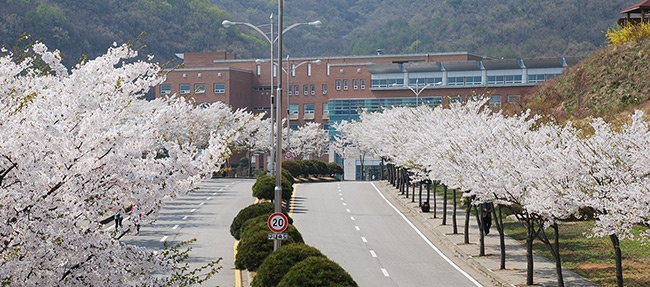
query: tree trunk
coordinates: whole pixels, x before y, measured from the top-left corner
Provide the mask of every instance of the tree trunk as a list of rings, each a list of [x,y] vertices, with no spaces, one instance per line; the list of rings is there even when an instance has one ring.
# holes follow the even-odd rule
[[[527,270],[527,285],[533,285],[533,276],[534,278],[533,270],[534,266],[533,257],[533,240],[535,239],[534,224],[531,219],[527,218],[526,221],[527,232],[526,245]]]
[[[620,242],[618,236],[615,234],[611,234],[610,239],[613,245],[615,252],[616,272],[617,286],[619,287],[623,287],[623,280],[622,259],[622,255],[620,247]]]
[[[423,189],[422,186],[422,182],[420,182],[419,187],[419,205],[417,205],[421,207],[422,205],[422,193]]]
[[[447,225],[447,186],[445,185],[443,185],[443,216],[442,225]]]
[[[438,181],[434,181],[433,196],[433,208],[434,218],[437,218],[437,204],[436,195],[438,183]]]
[[[464,244],[469,244],[469,227],[471,208],[471,203],[468,201],[467,200],[466,207],[466,213],[464,231]]]
[[[477,223],[479,227],[479,256],[485,256],[485,233],[483,221],[482,211],[482,207],[479,205],[475,205],[475,210]]]
[[[453,189],[453,207],[452,218],[453,234],[458,234],[457,221],[457,189]]]
[[[503,220],[503,216],[502,212],[501,205],[497,205],[495,209],[493,209],[493,213],[495,220],[495,227],[496,227],[499,234],[500,252],[500,270],[505,270],[506,268],[506,259],[505,240]],[[497,213],[497,209],[499,210],[498,215]]]

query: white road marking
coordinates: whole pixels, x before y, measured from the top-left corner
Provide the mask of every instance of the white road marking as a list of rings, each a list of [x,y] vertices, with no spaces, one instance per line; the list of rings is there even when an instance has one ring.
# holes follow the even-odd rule
[[[381,270],[384,276],[386,277],[390,277],[390,276],[385,268],[381,268]]]
[[[196,211],[198,209],[192,209],[190,212],[192,213]]]
[[[354,221],[355,220],[354,216],[350,216],[351,220]]]
[[[347,206],[347,203],[343,202],[343,205],[346,206]]]
[[[168,236],[166,236],[162,237],[163,238],[159,241],[161,242],[165,242],[167,240]]]
[[[350,213],[351,212],[350,209],[346,209],[346,212]]]
[[[342,197],[339,199],[342,201],[345,199]]]
[[[187,215],[182,218],[184,220],[185,220],[189,217]]]
[[[205,204],[205,202],[202,202],[198,205],[201,206]]]
[[[369,183],[373,186],[376,191],[392,209],[398,213],[402,218],[431,248],[449,264],[469,280],[477,286],[482,287],[482,285],[468,274],[452,261],[437,248],[416,226],[387,199],[380,191],[373,182]]]
[[[211,197],[207,197],[206,200],[211,200]]]
[[[360,230],[359,226],[355,226],[355,228],[357,231],[361,231]]]
[[[213,197],[214,196],[218,193],[212,193]]]
[[[365,243],[367,243],[368,242],[366,238],[365,237],[361,237],[361,240]]]
[[[180,226],[178,225],[174,225],[172,228],[172,230],[174,230],[178,228]]]
[[[377,256],[375,252],[376,251],[370,250],[370,253],[373,258],[376,258]]]

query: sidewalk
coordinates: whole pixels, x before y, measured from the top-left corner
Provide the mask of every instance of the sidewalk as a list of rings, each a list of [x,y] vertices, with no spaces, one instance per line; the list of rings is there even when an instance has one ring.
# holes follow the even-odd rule
[[[479,256],[479,230],[474,216],[471,217],[470,222],[469,234],[470,244],[464,244],[464,230],[465,210],[457,210],[457,228],[458,234],[453,234],[453,228],[451,218],[452,210],[449,204],[447,208],[447,225],[442,225],[442,200],[440,196],[436,198],[438,209],[438,218],[434,218],[432,203],[430,213],[423,213],[418,205],[419,201],[416,193],[415,202],[411,202],[413,198],[407,198],[386,181],[374,181],[375,186],[405,215],[417,225],[427,229],[426,235],[436,237],[431,239],[436,245],[441,244],[445,246],[437,246],[450,257],[455,257],[451,260],[463,259],[467,262],[477,271],[492,279],[494,286],[526,286],[526,278],[527,266],[525,246],[509,237],[505,237],[506,253],[506,270],[499,270],[500,264],[500,250],[498,233],[494,227],[492,232],[485,237],[485,256]],[[555,269],[555,263],[535,254],[534,259],[534,286],[558,286]],[[563,269],[563,273],[565,286],[598,286],[583,277],[571,271]]]

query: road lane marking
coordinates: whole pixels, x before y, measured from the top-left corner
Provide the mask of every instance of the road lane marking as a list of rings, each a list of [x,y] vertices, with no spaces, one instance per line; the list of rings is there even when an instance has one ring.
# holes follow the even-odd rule
[[[213,197],[214,196],[218,193],[212,193]]]
[[[361,240],[365,243],[367,243],[368,242],[366,238],[365,237],[361,237]]]
[[[452,261],[437,248],[417,227],[402,213],[384,196],[374,183],[370,182],[376,191],[391,208],[399,214],[402,218],[430,247],[450,265],[464,276],[476,286],[482,287],[482,285],[468,274]]]
[[[182,218],[184,220],[185,220],[189,217],[187,215]]]
[[[339,199],[342,201],[345,199],[342,197]]]
[[[384,276],[386,277],[390,277],[390,276],[386,269],[385,268],[381,268],[381,270]]]
[[[347,203],[343,202],[343,205],[346,206],[347,206]]]
[[[355,220],[354,216],[350,216],[350,218],[353,222]]]
[[[207,197],[206,200],[211,200],[211,197]]]
[[[349,213],[351,212],[350,209],[346,209],[346,212]]]
[[[202,202],[198,205],[201,206],[205,204],[205,202]]]
[[[162,237],[163,238],[159,241],[161,242],[165,242],[167,240],[168,236],[166,236]]]
[[[190,212],[192,213],[196,211],[198,209],[192,209]]]
[[[370,250],[370,253],[373,258],[377,258],[377,256],[375,252],[376,251]]]
[[[174,225],[172,228],[172,230],[174,230],[178,228],[180,226],[178,225]]]
[[[359,226],[355,226],[355,228],[357,231],[361,231],[360,230]]]

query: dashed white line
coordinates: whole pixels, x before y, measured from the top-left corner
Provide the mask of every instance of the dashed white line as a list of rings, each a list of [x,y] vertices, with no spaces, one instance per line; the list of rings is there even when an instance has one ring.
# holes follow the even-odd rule
[[[172,230],[174,230],[178,228],[180,226],[178,225],[174,225],[172,228]]]
[[[343,205],[346,206],[347,206],[347,203],[343,202]]]
[[[355,226],[355,228],[357,231],[361,231],[360,230],[359,226]]]
[[[187,215],[182,218],[184,220],[185,220],[189,217]]]
[[[212,193],[213,197],[214,196],[218,193]]]
[[[376,251],[370,250],[370,253],[373,258],[377,258],[377,254],[374,252]]]
[[[198,205],[201,206],[205,204],[205,202],[202,202]]]
[[[345,199],[342,197],[339,199],[343,201]]]
[[[353,222],[355,220],[354,216],[350,216],[350,218]]]
[[[192,213],[196,211],[198,209],[192,209],[190,212]]]
[[[385,277],[389,277],[390,276],[386,269],[385,268],[381,268],[381,270],[383,274]]]
[[[350,213],[351,212],[350,209],[346,209],[346,212]]]
[[[206,200],[211,200],[211,197],[207,197]]]
[[[162,237],[163,238],[159,241],[161,242],[165,242],[167,240],[168,236],[166,236]]]
[[[367,243],[368,242],[366,238],[365,237],[361,237],[361,240],[365,243]]]

